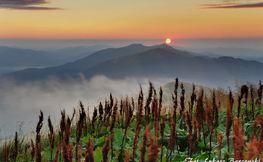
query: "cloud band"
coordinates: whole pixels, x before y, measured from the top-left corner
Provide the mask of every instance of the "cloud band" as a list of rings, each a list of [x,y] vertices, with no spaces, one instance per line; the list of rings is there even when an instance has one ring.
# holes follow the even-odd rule
[[[6,9],[23,10],[58,10],[62,8],[43,7],[34,6],[36,5],[46,4],[49,3],[45,0],[0,0],[0,9]]]
[[[263,6],[263,2],[259,2],[259,3],[242,4],[234,5],[230,5],[220,4],[216,5],[218,4],[213,4],[201,5],[202,7],[200,8],[205,9],[232,9],[247,8],[262,8]]]

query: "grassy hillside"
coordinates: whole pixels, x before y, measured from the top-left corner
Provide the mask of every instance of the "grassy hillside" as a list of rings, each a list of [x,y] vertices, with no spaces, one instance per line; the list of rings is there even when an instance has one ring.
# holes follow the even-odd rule
[[[222,91],[215,91],[210,93],[208,88],[203,89],[198,86],[189,85],[179,83],[177,79],[174,84],[170,83],[162,88],[168,89],[172,92],[172,104],[166,104],[164,98],[162,89],[157,92],[151,83],[146,98],[141,90],[137,98],[129,98],[118,100],[111,95],[103,102],[93,109],[93,113],[89,115],[90,110],[80,102],[77,109],[69,116],[66,115],[65,111],[61,111],[60,125],[54,125],[48,116],[48,131],[41,131],[43,125],[44,115],[41,111],[39,117],[39,122],[35,123],[36,129],[35,137],[31,141],[25,140],[16,134],[14,140],[5,143],[0,150],[0,161],[97,161],[126,161],[147,161],[151,162],[160,161],[184,161],[197,160],[201,161],[210,160],[225,160],[225,161],[263,159],[263,117],[262,98],[263,84],[256,87],[249,85],[243,85],[239,87],[240,93],[235,95],[230,91],[226,94]],[[186,98],[186,94],[189,94],[190,98]]]

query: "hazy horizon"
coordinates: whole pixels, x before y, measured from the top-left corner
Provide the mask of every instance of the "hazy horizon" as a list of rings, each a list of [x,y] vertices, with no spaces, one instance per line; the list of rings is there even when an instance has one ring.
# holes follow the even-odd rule
[[[20,48],[38,50],[52,50],[65,48],[69,47],[84,46],[88,46],[105,45],[113,47],[121,47],[126,46],[132,44],[141,44],[147,46],[151,46],[165,43],[165,39],[86,39],[88,40],[81,39],[77,40],[77,39],[68,40],[58,39],[0,39],[0,46],[16,47]],[[231,38],[227,39],[186,39],[174,40],[168,45],[173,46],[177,46],[187,48],[215,48],[219,47],[230,48],[246,48],[258,50],[263,50],[263,38]]]

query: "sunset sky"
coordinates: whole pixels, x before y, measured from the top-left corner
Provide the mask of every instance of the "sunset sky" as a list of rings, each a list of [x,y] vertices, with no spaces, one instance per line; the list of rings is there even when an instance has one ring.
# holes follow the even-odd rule
[[[163,39],[167,38],[176,39],[197,39],[210,38],[214,39],[231,38],[263,38],[263,1],[255,0],[188,0],[184,1],[174,0],[96,0],[0,0],[0,39]]]

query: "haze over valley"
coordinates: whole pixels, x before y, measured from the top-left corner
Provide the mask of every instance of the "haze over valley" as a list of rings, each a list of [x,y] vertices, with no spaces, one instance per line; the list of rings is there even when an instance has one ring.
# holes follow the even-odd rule
[[[5,62],[9,67],[32,66],[32,68],[27,68],[13,72],[1,74],[1,96],[0,94],[1,120],[0,118],[2,136],[10,135],[19,129],[20,124],[25,132],[33,128],[31,124],[37,120],[37,115],[41,109],[46,114],[58,114],[53,116],[53,119],[59,119],[60,110],[65,109],[69,114],[80,100],[92,110],[98,101],[103,101],[111,92],[115,97],[136,96],[139,90],[141,84],[145,92],[147,92],[149,80],[153,83],[156,88],[172,82],[177,76],[181,82],[198,84],[204,87],[216,88],[220,86],[226,88],[230,86],[233,90],[236,82],[243,83],[249,82],[256,84],[262,79],[263,73],[263,64],[259,62],[236,58],[230,56],[214,55],[210,56],[209,53],[197,53],[183,49],[179,50],[166,44],[162,44],[150,46],[145,46],[141,44],[130,44],[130,45],[118,48],[114,47],[102,46],[74,47],[49,52],[7,47],[1,47],[0,56],[7,60],[10,50],[16,59],[12,59],[8,62]],[[164,91],[168,103],[171,99],[170,97],[171,90]],[[221,49],[225,51],[234,49]],[[26,59],[31,57],[31,61]],[[60,58],[65,58],[61,62]]]

